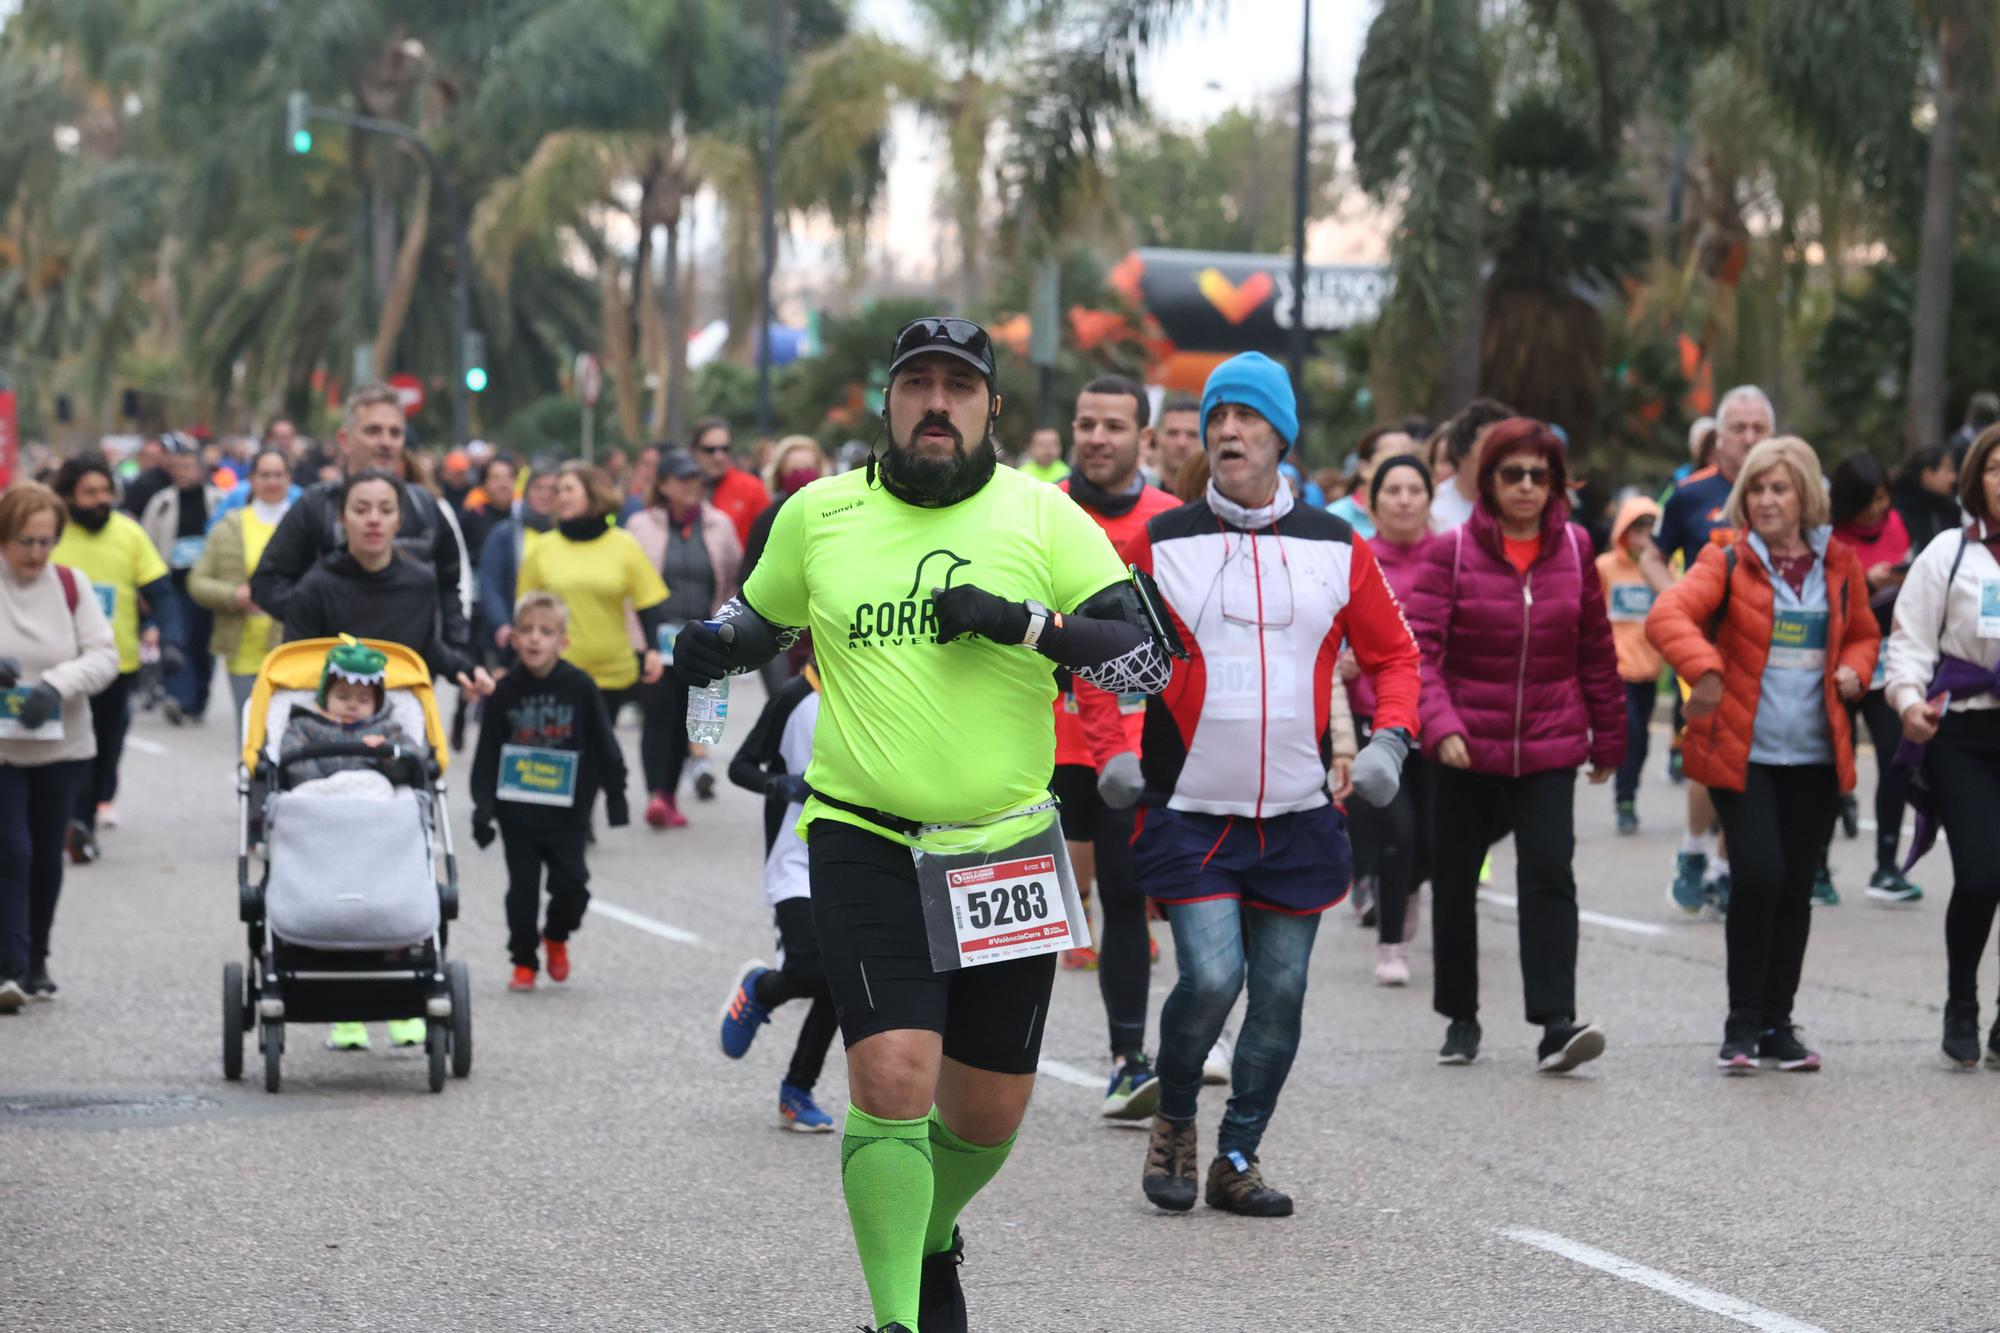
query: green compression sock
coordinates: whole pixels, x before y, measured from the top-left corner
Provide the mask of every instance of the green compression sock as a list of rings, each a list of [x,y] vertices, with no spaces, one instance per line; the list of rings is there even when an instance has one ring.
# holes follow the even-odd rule
[[[850,1104],[847,1111],[842,1148],[842,1183],[860,1261],[878,1327],[899,1322],[912,1329],[917,1329],[924,1233],[933,1202],[933,1173],[929,1123],[926,1119],[897,1120],[877,1118]]]
[[[933,1153],[934,1191],[923,1250],[925,1256],[949,1249],[956,1220],[971,1200],[993,1179],[1008,1158],[1017,1139],[1018,1131],[1000,1144],[990,1147],[975,1145],[955,1134],[940,1118],[934,1107],[929,1116],[929,1138]]]

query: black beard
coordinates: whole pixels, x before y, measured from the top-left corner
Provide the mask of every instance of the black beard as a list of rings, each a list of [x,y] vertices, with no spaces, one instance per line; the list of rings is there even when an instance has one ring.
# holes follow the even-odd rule
[[[71,507],[71,518],[87,531],[95,533],[102,530],[108,523],[111,512],[111,506]]]
[[[989,434],[969,453],[948,460],[922,457],[913,446],[889,446],[874,463],[885,490],[906,503],[921,507],[939,508],[951,506],[975,494],[989,481],[997,465],[997,452]]]

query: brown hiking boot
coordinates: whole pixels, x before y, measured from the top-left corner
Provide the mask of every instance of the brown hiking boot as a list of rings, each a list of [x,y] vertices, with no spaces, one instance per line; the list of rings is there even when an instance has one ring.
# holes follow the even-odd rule
[[[1216,1156],[1209,1169],[1204,1199],[1210,1207],[1247,1216],[1264,1217],[1284,1217],[1293,1214],[1293,1202],[1290,1197],[1264,1183],[1256,1156],[1246,1157],[1238,1151]]]
[[[1142,1187],[1147,1198],[1158,1207],[1171,1211],[1185,1212],[1191,1209],[1195,1203],[1198,1143],[1195,1120],[1175,1121],[1157,1115],[1153,1121],[1147,1157],[1142,1179]]]

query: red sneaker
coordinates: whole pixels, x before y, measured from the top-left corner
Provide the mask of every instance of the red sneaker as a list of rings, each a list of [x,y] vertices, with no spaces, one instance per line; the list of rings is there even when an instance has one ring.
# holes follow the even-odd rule
[[[647,825],[656,829],[662,829],[669,826],[669,814],[672,804],[669,798],[664,793],[656,792],[651,795],[645,809],[644,818]]]
[[[1082,947],[1064,951],[1061,958],[1062,967],[1066,970],[1095,970],[1099,964],[1099,957],[1096,948]]]
[[[664,803],[665,817],[664,827],[671,829],[682,828],[688,826],[688,820],[679,812],[676,799],[672,796],[659,796],[655,798]]]
[[[570,971],[566,941],[545,940],[546,952],[546,970],[551,981],[559,983],[564,982],[568,979]]]
[[[517,965],[513,969],[512,977],[508,989],[514,992],[530,992],[535,990],[537,981],[535,968]]]

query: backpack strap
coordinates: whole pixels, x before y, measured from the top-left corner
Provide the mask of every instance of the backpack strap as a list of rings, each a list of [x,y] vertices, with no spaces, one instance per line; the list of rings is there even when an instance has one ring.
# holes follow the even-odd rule
[[[1722,596],[1709,622],[1707,636],[1711,643],[1719,643],[1719,634],[1725,621],[1731,597],[1734,575],[1738,561],[1737,544],[1733,541],[1723,548],[1725,552],[1725,575]]]
[[[70,567],[56,563],[54,570],[62,588],[69,613],[74,617],[78,608],[80,595],[75,573]]]
[[[1944,590],[1939,621],[1936,646],[1941,660],[1943,653],[1942,641],[1948,618],[1949,601],[1953,584],[1969,543],[1970,526],[1961,529],[1961,541],[1950,567],[1944,582]]]

